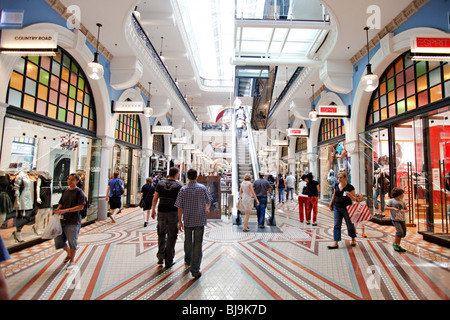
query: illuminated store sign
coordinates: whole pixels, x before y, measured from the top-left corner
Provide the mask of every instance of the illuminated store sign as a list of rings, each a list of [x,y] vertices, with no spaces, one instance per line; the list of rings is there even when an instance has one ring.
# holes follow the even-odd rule
[[[412,38],[411,49],[411,56],[412,60],[419,60],[450,61],[450,36],[417,36]]]
[[[303,129],[298,128],[300,129],[287,129],[287,136],[299,136],[308,137],[309,135],[308,129]]]
[[[134,114],[138,113],[142,114],[144,111],[144,103],[141,101],[124,101],[116,102],[112,101],[112,113],[125,114]]]
[[[58,33],[53,30],[19,30],[15,29],[7,30],[3,29],[1,33],[0,49],[1,53],[18,54],[53,54],[56,52],[57,48]]]
[[[339,105],[321,105],[323,106],[318,106],[316,109],[318,113],[318,117],[325,118],[348,118],[349,116],[349,106]]]
[[[171,126],[153,126],[152,129],[152,134],[159,135],[167,135],[172,134],[173,130],[173,127]]]

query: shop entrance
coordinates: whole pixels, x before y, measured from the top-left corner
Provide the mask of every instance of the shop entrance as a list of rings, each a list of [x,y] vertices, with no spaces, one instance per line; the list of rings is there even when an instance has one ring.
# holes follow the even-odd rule
[[[381,168],[390,181],[390,188],[399,187],[405,190],[405,201],[409,210],[406,222],[409,228],[415,227],[417,232],[427,235],[432,235],[446,241],[450,241],[449,233],[450,189],[450,110],[448,106],[415,117],[399,123],[390,124],[383,128],[378,128],[360,135],[360,143],[361,159],[364,164],[361,168],[365,171],[365,175],[361,175],[365,181],[359,185],[365,185],[369,205],[377,216],[385,220],[388,219],[389,213],[382,210],[384,204],[389,198],[389,192],[381,196],[376,186],[377,178]],[[377,215],[382,213],[385,217]]]

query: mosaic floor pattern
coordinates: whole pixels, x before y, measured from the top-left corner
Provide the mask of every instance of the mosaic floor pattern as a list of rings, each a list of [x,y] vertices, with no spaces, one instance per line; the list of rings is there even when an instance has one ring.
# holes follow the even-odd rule
[[[450,296],[450,279],[449,266],[450,250],[421,240],[421,236],[411,232],[402,243],[407,250],[406,254],[395,252],[392,247],[393,227],[366,223],[367,238],[357,237],[357,247],[351,247],[344,223],[343,230],[343,239],[338,250],[327,250],[332,241],[333,224],[331,212],[324,207],[320,206],[317,227],[298,222],[298,205],[293,201],[277,207],[277,227],[267,227],[262,233],[256,226],[256,217],[251,217],[251,232],[242,232],[242,226],[234,226],[225,215],[221,220],[209,222],[205,230],[201,270],[203,275],[197,279],[193,278],[184,262],[183,242],[185,236],[180,232],[177,240],[175,265],[168,269],[157,265],[156,253],[157,247],[156,221],[152,221],[144,229],[142,212],[137,208],[124,209],[114,224],[108,221],[97,222],[82,229],[74,268],[67,270],[63,260],[66,254],[61,250],[55,250],[51,240],[11,255],[11,259],[2,265],[12,300],[235,300],[448,300]]]

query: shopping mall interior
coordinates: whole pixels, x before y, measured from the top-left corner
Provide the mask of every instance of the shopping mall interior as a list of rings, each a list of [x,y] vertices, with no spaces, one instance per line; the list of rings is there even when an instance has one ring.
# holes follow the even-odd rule
[[[0,137],[0,235],[6,251],[0,265],[10,300],[375,300],[450,300],[450,260],[450,5],[448,0],[111,0],[0,0]],[[198,171],[198,183],[206,186],[212,196],[202,247],[201,277],[192,277],[184,258],[185,233],[178,231],[173,265],[160,265],[157,256],[159,237],[158,219],[148,218],[140,205],[146,180],[163,181],[173,166],[179,169],[178,183],[187,186],[189,168]],[[72,188],[67,180],[72,172],[80,175],[87,211],[81,222],[75,259],[68,269],[64,251],[56,249],[54,241],[42,238],[66,189]],[[352,213],[350,224],[343,222],[337,250],[329,250],[335,240],[336,214],[331,205],[343,175],[361,197],[364,216]],[[247,173],[251,181],[275,179],[270,191],[263,190],[267,208],[252,202],[247,230],[246,211],[240,207],[241,186]],[[397,250],[398,230],[389,207],[396,189],[403,189],[405,229],[401,242],[403,251]],[[124,185],[120,212],[112,218],[109,183],[117,171]],[[303,220],[303,176],[309,173],[318,188],[307,195],[312,221]],[[251,310],[224,307],[216,313],[242,315]],[[262,316],[274,315],[274,304],[253,309]],[[194,314],[198,311],[177,305],[176,314]],[[357,229],[356,244],[351,236],[351,225]]]

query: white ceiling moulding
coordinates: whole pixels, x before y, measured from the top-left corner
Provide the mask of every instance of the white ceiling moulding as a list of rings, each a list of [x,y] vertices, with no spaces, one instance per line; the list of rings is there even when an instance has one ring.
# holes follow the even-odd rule
[[[129,88],[134,86],[139,81],[143,74],[143,66],[141,62],[134,56],[127,57],[114,57],[112,61],[110,66],[111,74],[111,80],[110,85],[116,90],[121,90]]]
[[[324,83],[327,88],[331,90],[339,93],[346,94],[351,92],[353,88],[353,66],[349,60],[332,60],[330,59],[325,61],[322,67],[319,72],[320,80]]]
[[[144,42],[138,34],[133,24],[131,14],[130,17],[126,22],[124,26],[124,33],[129,46],[132,49],[143,65],[145,70],[154,76],[153,82],[158,83],[165,96],[175,110],[181,111],[185,119],[190,119],[193,124],[196,120],[192,114],[187,109],[178,96],[166,77],[163,73],[159,65],[151,55]]]

